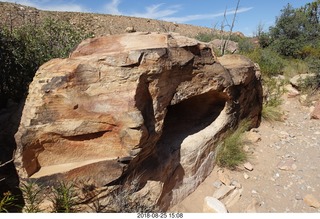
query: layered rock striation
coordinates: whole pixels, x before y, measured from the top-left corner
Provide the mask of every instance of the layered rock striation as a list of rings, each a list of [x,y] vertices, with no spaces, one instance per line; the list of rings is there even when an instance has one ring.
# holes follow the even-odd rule
[[[93,180],[98,187],[120,184],[125,180],[137,176],[142,186],[149,185],[148,181],[155,181],[162,184],[152,191],[159,195],[157,199],[159,205],[165,209],[180,201],[193,191],[213,169],[218,142],[222,140],[227,130],[237,126],[242,119],[249,118],[252,128],[260,124],[262,101],[262,89],[260,79],[254,64],[246,58],[238,55],[228,55],[217,58],[208,44],[204,44],[192,39],[174,34],[144,33],[121,34],[84,40],[67,59],[54,59],[41,66],[37,72],[29,88],[29,93],[24,108],[19,129],[15,136],[17,147],[15,163],[20,179],[35,179],[39,182],[48,184],[58,180]]]

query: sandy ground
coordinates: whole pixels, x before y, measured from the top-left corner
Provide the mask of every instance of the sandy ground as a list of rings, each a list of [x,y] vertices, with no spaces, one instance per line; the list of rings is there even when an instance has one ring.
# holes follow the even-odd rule
[[[240,183],[242,191],[240,199],[232,206],[228,208],[228,212],[233,213],[251,212],[264,213],[289,213],[320,212],[320,208],[310,206],[306,200],[308,196],[312,196],[316,199],[315,202],[320,201],[320,120],[310,120],[310,110],[299,103],[299,97],[291,98],[284,97],[283,107],[286,117],[285,122],[268,122],[264,121],[256,131],[260,134],[261,140],[248,146],[250,155],[249,161],[253,166],[253,170],[249,171],[240,166],[239,170],[235,171],[224,170],[224,174],[228,175],[232,181]],[[213,171],[203,183],[198,187],[196,191],[179,204],[173,207],[170,211],[175,212],[198,213],[202,212],[205,196],[212,196],[217,189],[214,184],[219,182],[218,173],[219,167],[215,167]]]

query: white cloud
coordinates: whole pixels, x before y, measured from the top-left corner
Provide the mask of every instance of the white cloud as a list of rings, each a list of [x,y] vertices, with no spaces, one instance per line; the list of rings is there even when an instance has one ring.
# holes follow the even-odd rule
[[[181,8],[181,5],[170,5],[166,7],[164,3],[147,6],[143,12],[126,13],[122,11],[120,11],[119,6],[122,0],[112,0],[111,2],[105,5],[105,13],[119,15],[124,15],[129,16],[146,18],[157,19],[174,22],[183,23],[191,21],[200,20],[207,20],[212,19],[218,17],[224,16],[224,12],[219,13],[205,14],[197,14],[182,16],[172,16],[178,13]],[[237,13],[244,13],[254,8],[252,7],[248,7],[244,8],[239,8]],[[226,11],[226,15],[235,14],[235,9]]]
[[[70,4],[61,3],[58,1],[38,0],[5,0],[5,2],[8,2],[15,3],[32,7],[34,7],[41,10],[58,11],[62,11],[81,12],[87,12],[88,10],[84,7],[78,4],[68,3]]]
[[[152,5],[145,7],[145,11],[143,12],[125,13],[127,12],[120,11],[119,6],[121,2],[121,0],[113,0],[104,6],[105,10],[104,13],[116,15],[125,15],[129,16],[147,18],[156,19],[161,18],[172,15],[178,12],[180,6],[176,5],[170,6],[166,8],[162,9],[162,7],[164,3]]]
[[[145,8],[145,12],[140,13],[136,13],[128,14],[131,16],[147,18],[151,18],[156,19],[161,18],[175,14],[179,11],[180,7],[179,5],[175,5],[162,9],[161,6],[165,5],[162,3],[163,4],[152,5]]]
[[[161,19],[168,21],[182,23],[190,21],[199,20],[207,20],[212,19],[218,17],[224,16],[224,12],[220,12],[222,13],[205,14],[201,14],[189,15],[177,17],[164,17]],[[246,8],[239,8],[237,12],[237,14],[246,12],[252,9],[253,9],[253,7],[250,7]],[[226,15],[234,14],[235,12],[235,10],[228,10],[230,11],[226,11]]]
[[[111,2],[105,5],[105,13],[116,15],[120,15],[123,14],[119,11],[118,7],[119,9],[119,4],[122,2],[119,0],[112,0]]]

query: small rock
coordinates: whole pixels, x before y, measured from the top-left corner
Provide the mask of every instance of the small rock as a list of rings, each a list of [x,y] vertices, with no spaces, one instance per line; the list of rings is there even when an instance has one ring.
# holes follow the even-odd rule
[[[320,119],[320,101],[318,101],[314,108],[314,109],[311,114],[311,119]]]
[[[225,205],[222,202],[215,198],[207,196],[205,199],[203,208],[203,212],[206,213],[228,213],[228,212]]]
[[[227,208],[230,208],[231,207],[239,201],[242,195],[243,189],[236,189],[232,191],[226,199],[225,204]]]
[[[318,208],[320,208],[320,203],[313,195],[309,194],[307,195],[303,198],[303,200],[304,202],[311,207]]]
[[[214,192],[213,197],[219,200],[223,199],[225,197],[235,189],[235,186],[230,186],[222,185],[219,189]]]
[[[136,32],[135,28],[131,26],[132,27],[127,27],[125,30],[126,33],[132,33]]]
[[[222,182],[220,181],[215,181],[213,184],[214,187],[218,189],[222,186]]]
[[[285,86],[285,90],[286,89],[288,93],[287,92],[288,98],[292,98],[297,96],[301,93],[299,91],[290,84],[289,84]]]
[[[255,190],[252,190],[251,193],[253,194],[257,194],[259,193]]]
[[[39,208],[42,212],[46,212],[48,213],[53,211],[54,207],[54,203],[52,201],[45,199],[39,204],[38,208],[39,206]]]
[[[250,162],[246,162],[244,165],[244,168],[250,171],[252,171],[254,169],[252,164]]]
[[[296,200],[303,200],[303,198],[298,194],[296,194],[295,197]]]
[[[242,187],[242,186],[239,182],[235,181],[234,180],[231,184],[231,186],[235,186],[237,189],[241,189]]]
[[[254,132],[259,133],[259,129],[257,128],[253,128],[249,131],[252,132]]]
[[[255,199],[253,199],[250,204],[249,204],[244,212],[247,213],[256,213],[257,211],[257,207],[259,207],[259,202]]]
[[[307,95],[300,95],[299,102],[303,104],[307,102]]]
[[[243,173],[243,177],[246,179],[249,179],[250,177],[247,173]]]
[[[249,152],[250,148],[248,145],[244,145],[243,148],[243,149],[245,152]]]
[[[231,180],[228,174],[225,173],[224,170],[223,171],[222,169],[218,171],[218,177],[221,182],[226,185],[230,185],[231,184]]]
[[[295,75],[294,77],[290,79],[290,84],[294,87],[299,89],[299,88],[305,79],[314,77],[316,75],[314,74],[298,74],[300,75]]]
[[[261,135],[259,133],[250,131],[248,132],[246,132],[245,136],[247,140],[253,143],[257,143],[257,142],[261,141]]]
[[[281,131],[279,135],[280,138],[283,139],[287,138],[291,135],[290,134],[284,131]]]
[[[314,112],[315,106],[311,106],[309,109],[310,114],[312,114],[313,110]]]
[[[290,158],[288,159],[284,159],[281,161],[280,161],[278,165],[277,164],[278,169],[288,171],[293,171],[297,169],[297,167],[295,163],[294,165],[295,160],[294,158]]]

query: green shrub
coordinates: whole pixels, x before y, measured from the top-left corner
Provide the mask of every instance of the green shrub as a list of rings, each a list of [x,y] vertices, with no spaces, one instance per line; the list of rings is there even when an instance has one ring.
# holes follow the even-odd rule
[[[71,183],[59,182],[58,186],[54,187],[53,190],[54,197],[53,198],[54,212],[61,213],[69,213],[76,212],[75,205],[76,207],[77,201],[76,203],[77,198],[77,194],[76,194],[74,185]]]
[[[200,41],[205,42],[209,42],[215,39],[228,40],[228,39],[235,42],[239,42],[243,40],[243,38],[237,35],[233,34],[232,33],[229,39],[229,33],[225,32],[224,35],[222,35],[218,33],[210,32],[212,33],[198,33],[195,38]]]
[[[225,167],[230,169],[234,169],[239,165],[243,163],[247,160],[247,153],[243,150],[244,140],[244,132],[248,130],[249,124],[247,121],[243,121],[239,124],[238,128],[229,132],[224,140],[218,149],[217,156],[217,164],[221,167]]]
[[[310,90],[315,90],[320,88],[320,59],[317,57],[313,56],[311,57],[310,57],[306,60],[308,64],[310,71],[315,74],[315,77],[312,78],[312,77],[306,79],[304,83],[304,87],[307,88],[312,89]]]
[[[244,38],[238,41],[240,42],[238,42],[239,52],[242,54],[246,54],[252,52],[255,48],[254,44],[249,40],[251,39],[245,38]]]
[[[18,101],[26,95],[29,83],[31,82],[36,71],[43,63],[53,58],[63,58],[67,57],[72,48],[73,48],[85,38],[90,37],[84,31],[77,29],[68,23],[60,20],[56,20],[48,18],[36,26],[32,23],[26,24],[12,30],[12,31],[3,27],[0,30],[0,108],[5,106],[7,100],[12,99]]]
[[[282,96],[285,92],[285,88],[284,87],[285,81],[281,79],[275,78],[265,78],[263,79],[264,95],[265,95],[264,104],[271,106],[277,107],[281,105],[282,103]]]
[[[215,34],[211,33],[198,33],[195,38],[200,41],[203,42],[209,42],[213,40],[218,38]]]
[[[309,69],[308,64],[306,61],[298,59],[289,59],[285,61],[285,65],[283,71],[283,75],[287,78],[291,78],[296,75],[300,74],[304,74],[309,72]]]
[[[269,34],[264,32],[262,32],[258,37],[260,47],[263,48],[267,48],[271,43],[271,39]]]
[[[281,105],[283,101],[281,96],[285,93],[285,89],[284,87],[285,81],[281,79],[272,77],[273,78],[269,78],[265,77],[263,80],[264,94],[263,106],[262,111],[262,117],[264,120],[271,121],[280,121],[282,120],[282,116],[283,114],[280,108]]]
[[[259,64],[261,71],[263,75],[269,77],[278,75],[283,73],[283,71],[285,63],[284,59],[277,53],[269,49],[263,49],[257,48],[251,52],[244,54],[248,57],[253,61]]]
[[[279,106],[273,106],[265,104],[264,103],[262,110],[262,119],[263,119],[270,122],[277,121],[282,121],[282,119],[283,113],[281,111]]]

